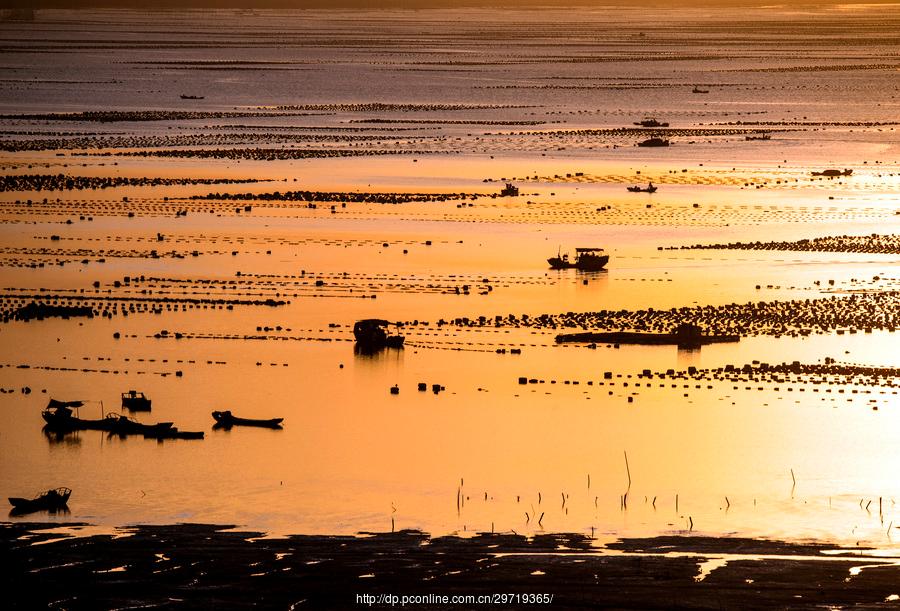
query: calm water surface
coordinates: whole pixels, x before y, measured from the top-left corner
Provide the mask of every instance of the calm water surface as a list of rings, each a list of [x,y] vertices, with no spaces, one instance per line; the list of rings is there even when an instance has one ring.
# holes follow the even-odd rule
[[[891,545],[900,489],[900,406],[894,387],[823,386],[762,383],[626,387],[621,383],[641,372],[763,362],[837,362],[900,368],[895,336],[887,331],[799,338],[756,337],[686,352],[672,347],[556,347],[552,330],[437,327],[438,319],[708,305],[822,297],[829,290],[896,290],[900,272],[896,255],[738,250],[657,250],[666,246],[896,232],[900,182],[897,137],[897,15],[891,7],[846,10],[831,7],[811,12],[760,9],[751,21],[695,12],[549,12],[445,11],[405,13],[232,13],[39,12],[36,22],[0,24],[6,46],[0,107],[7,114],[95,111],[257,112],[307,104],[293,115],[234,117],[211,115],[106,122],[5,118],[3,174],[266,179],[251,184],[130,186],[97,191],[0,192],[0,279],[6,300],[19,295],[287,299],[285,307],[206,307],[106,318],[5,322],[0,334],[0,496],[26,496],[55,485],[72,487],[71,514],[54,518],[109,527],[137,523],[216,522],[280,533],[343,533],[413,527],[437,533],[492,530],[593,532],[605,536],[700,532]],[[86,400],[83,418],[119,410],[118,394],[133,387],[151,396],[154,410],[140,418],[207,432],[204,441],[122,439],[91,430],[59,437],[43,433],[40,413],[49,398]],[[493,194],[513,178],[524,195],[405,204],[302,204],[233,201],[202,208],[188,196],[292,190]],[[120,152],[255,148],[386,150],[390,155],[279,160],[120,156]],[[351,324],[364,316],[432,323],[408,330],[406,349],[356,355]],[[596,274],[547,271],[545,258],[577,246],[603,246],[613,255],[608,271]],[[611,132],[653,115],[683,129],[666,149],[635,148],[636,137]],[[210,430],[216,408],[248,417],[285,417],[285,430]],[[812,180],[811,169],[853,168],[852,178]],[[82,138],[91,141],[18,150],[12,143]],[[747,141],[740,121],[773,132],[770,141]],[[624,186],[651,180],[661,188],[654,196],[628,194]],[[446,387],[440,394],[415,390],[419,381]],[[519,386],[519,376],[544,380],[545,384]],[[151,249],[187,256],[149,258]],[[373,136],[372,140],[340,140],[340,134]],[[617,385],[599,384],[612,371]]]

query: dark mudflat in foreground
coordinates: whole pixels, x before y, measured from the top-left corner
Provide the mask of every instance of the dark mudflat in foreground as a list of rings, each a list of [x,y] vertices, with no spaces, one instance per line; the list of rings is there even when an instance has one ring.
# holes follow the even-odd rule
[[[831,560],[821,552],[829,547],[748,539],[677,536],[623,540],[607,546],[607,553],[599,553],[582,534],[558,534],[533,537],[484,534],[472,538],[434,537],[413,530],[357,537],[295,536],[283,539],[250,540],[259,533],[223,531],[228,527],[204,525],[140,526],[128,537],[99,536],[54,539],[59,534],[44,532],[56,524],[1,524],[4,606],[27,609],[196,608],[358,608],[391,606],[377,601],[378,595],[481,595],[539,593],[553,595],[551,604],[407,604],[411,608],[519,608],[523,606],[557,608],[808,608],[830,606],[880,607],[891,594],[900,593],[900,566],[865,557]],[[724,554],[758,555],[756,559],[732,558],[697,582],[706,559]],[[850,567],[875,565],[850,578]],[[366,594],[376,596],[374,605],[359,601]],[[660,555],[671,551],[696,555]]]

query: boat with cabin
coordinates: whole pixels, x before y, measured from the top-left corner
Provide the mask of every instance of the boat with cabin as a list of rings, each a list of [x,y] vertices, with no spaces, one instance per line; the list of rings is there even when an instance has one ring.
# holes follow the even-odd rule
[[[364,319],[356,322],[353,330],[356,343],[360,346],[371,349],[377,349],[386,347],[395,348],[402,348],[405,338],[393,329],[399,326],[382,319]]]
[[[520,192],[518,187],[511,183],[506,183],[504,187],[500,193],[500,197],[514,197],[519,196]]]
[[[602,248],[590,248],[575,248],[576,254],[574,260],[570,260],[568,253],[562,254],[558,253],[556,257],[552,257],[547,260],[550,265],[551,269],[576,269],[580,271],[598,271],[603,270],[609,261],[609,257]]]
[[[133,390],[129,390],[129,391],[122,393],[122,408],[132,411],[151,411],[151,400],[146,397],[144,393]]]
[[[638,122],[634,122],[634,125],[643,127],[648,128],[669,127],[669,122],[660,122],[655,118],[651,117],[647,117],[642,120]]]
[[[42,416],[46,423],[48,428],[55,431],[65,432],[79,430],[102,430],[111,431],[115,424],[115,418],[109,418],[110,414],[101,419],[81,419],[78,410],[84,405],[84,401],[59,401],[51,398],[47,406],[42,412]]]

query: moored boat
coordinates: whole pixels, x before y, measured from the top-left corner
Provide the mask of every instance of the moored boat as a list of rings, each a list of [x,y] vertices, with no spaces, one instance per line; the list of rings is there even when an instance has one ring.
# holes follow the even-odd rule
[[[110,413],[105,417],[113,422],[109,430],[113,433],[120,435],[145,434],[153,434],[172,429],[174,422],[164,422],[152,424],[145,424],[123,415],[114,413]]]
[[[568,253],[549,258],[547,261],[552,269],[576,269],[582,271],[600,271],[607,265],[609,258],[602,248],[576,248],[576,256],[574,260],[570,260]]]
[[[634,122],[634,125],[649,128],[665,127],[669,127],[669,122],[661,122],[656,119],[651,117],[648,117],[638,122]]]
[[[638,143],[637,146],[642,147],[668,147],[670,144],[669,140],[655,137],[643,141]]]
[[[813,171],[812,174],[814,176],[835,177],[842,176],[848,176],[852,175],[853,170],[851,169],[837,170],[839,169],[827,169],[823,171]]]
[[[657,191],[658,187],[654,186],[652,183],[648,183],[648,187],[632,186],[627,187],[628,192],[640,192],[653,193]]]
[[[365,319],[356,322],[354,326],[354,336],[357,344],[366,348],[375,349],[386,347],[398,348],[402,347],[405,339],[404,336],[390,332],[390,327],[397,325],[392,325],[389,321],[381,319]]]
[[[49,490],[31,499],[15,497],[8,497],[8,500],[13,507],[13,512],[21,514],[44,510],[53,511],[67,508],[67,503],[72,491],[66,487],[57,488]]]
[[[75,411],[83,405],[84,401],[59,401],[51,398],[46,408],[41,413],[49,429],[56,431],[95,430],[112,430],[116,420],[108,416],[99,420],[83,419],[78,416]]]
[[[502,197],[514,197],[519,195],[519,188],[511,183],[506,183],[504,188],[501,190],[500,195]]]
[[[281,428],[284,418],[258,419],[251,419],[234,416],[229,409],[224,411],[213,411],[212,416],[216,421],[216,426],[226,428],[234,426],[250,426],[268,428]]]
[[[146,397],[144,393],[133,390],[129,390],[128,392],[122,393],[122,408],[132,411],[151,411],[151,400]]]

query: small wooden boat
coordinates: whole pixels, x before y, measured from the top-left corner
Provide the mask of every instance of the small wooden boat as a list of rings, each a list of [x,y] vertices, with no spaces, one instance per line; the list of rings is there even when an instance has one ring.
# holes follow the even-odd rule
[[[705,94],[709,93],[709,90],[703,90],[696,86],[694,86],[693,90],[692,88],[692,93],[697,94]]]
[[[205,98],[205,96],[203,96],[189,95],[183,94],[179,97],[184,100],[201,100]]]
[[[354,326],[354,336],[357,344],[366,348],[373,349],[379,349],[384,347],[401,348],[405,340],[404,336],[389,333],[389,329],[392,325],[389,321],[380,319],[365,319],[356,322]]]
[[[141,423],[127,416],[114,413],[110,413],[105,417],[112,421],[111,432],[118,435],[147,434],[153,434],[172,429],[174,422],[164,422],[152,424],[147,424]]]
[[[605,267],[609,260],[609,256],[605,254],[603,248],[576,248],[576,257],[572,262],[567,254],[558,255],[547,260],[550,265],[551,269],[576,269],[582,271],[600,271]]]
[[[144,393],[133,390],[131,390],[122,394],[122,408],[132,411],[151,411],[151,400],[144,395]]]
[[[83,401],[58,401],[51,398],[46,409],[42,411],[42,416],[46,423],[48,428],[54,431],[97,430],[112,430],[116,420],[108,416],[100,420],[82,419],[73,411],[83,406]]]
[[[659,122],[656,118],[649,117],[638,122],[634,122],[634,125],[649,128],[665,127],[669,127],[669,122]]]
[[[642,147],[668,147],[670,144],[669,140],[660,138],[651,138],[638,143],[637,146]]]
[[[229,428],[233,426],[249,426],[278,429],[282,428],[283,418],[261,419],[251,419],[234,416],[231,411],[213,411],[212,415],[216,422],[216,426],[224,428]]]
[[[657,191],[659,188],[651,184],[650,183],[647,187],[633,186],[626,187],[629,192],[640,192],[653,193]]]
[[[505,187],[501,190],[500,195],[502,197],[514,197],[519,195],[519,190],[516,186],[511,183],[506,183]]]
[[[812,174],[814,176],[833,177],[844,176],[848,176],[852,175],[853,170],[851,169],[837,170],[839,169],[827,169],[823,171],[813,171]]]
[[[71,494],[71,489],[64,487],[49,490],[31,499],[20,498],[16,497],[9,497],[8,499],[13,508],[13,513],[22,514],[43,510],[54,511],[67,508],[67,502]]]

